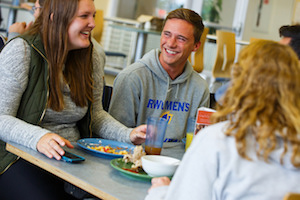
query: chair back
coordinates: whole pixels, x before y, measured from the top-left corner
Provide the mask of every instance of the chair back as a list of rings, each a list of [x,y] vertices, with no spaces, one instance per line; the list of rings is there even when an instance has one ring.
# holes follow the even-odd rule
[[[111,86],[105,85],[103,89],[103,94],[102,101],[103,109],[108,112],[111,99],[113,90],[113,87]]]
[[[205,27],[203,31],[202,35],[200,39],[201,44],[197,51],[196,52],[192,52],[190,56],[189,55],[189,60],[192,64],[195,71],[199,73],[201,73],[203,71],[204,65],[204,55],[203,57],[204,47],[205,43],[207,34],[208,34],[209,28]]]
[[[257,41],[273,41],[271,40],[258,38],[255,38],[251,37],[249,42],[250,44]]]
[[[285,195],[283,200],[300,200],[300,193],[289,193]]]
[[[97,9],[96,12],[95,19],[95,23],[96,25],[92,32],[92,38],[93,36],[95,40],[99,43],[101,42],[102,34],[103,33],[104,21],[103,10]]]
[[[6,41],[5,37],[0,34],[0,53],[1,51],[4,46],[6,42]]]
[[[215,78],[230,78],[231,70],[231,66],[233,63],[235,59],[235,48],[236,44],[235,39],[235,34],[236,33],[218,30],[216,32],[217,38],[217,42],[216,40],[217,46],[217,53],[212,73]]]
[[[252,43],[256,41],[260,40],[262,39],[258,38],[251,37],[249,43]]]

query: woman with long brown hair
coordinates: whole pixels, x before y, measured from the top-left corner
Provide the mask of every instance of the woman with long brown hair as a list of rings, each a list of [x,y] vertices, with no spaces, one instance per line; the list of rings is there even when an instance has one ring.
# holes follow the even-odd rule
[[[198,133],[184,157],[180,166],[174,176],[169,187],[159,187],[170,183],[166,177],[152,180],[152,188],[147,199],[160,199],[155,195],[167,192],[165,199],[240,199],[282,199],[287,192],[295,192],[300,193],[299,183],[300,177],[300,74],[300,67],[297,55],[290,47],[271,41],[258,41],[246,47],[240,52],[238,61],[233,67],[232,82],[222,101],[222,105],[217,106],[217,112],[212,115],[212,122],[217,123],[203,129]]]
[[[12,141],[41,152],[50,158],[60,160],[61,156],[65,153],[61,146],[73,147],[71,143],[81,138],[95,136],[129,143],[140,144],[145,140],[146,125],[133,129],[129,129],[118,122],[102,109],[102,96],[104,73],[104,59],[97,54],[91,43],[91,32],[95,26],[94,16],[96,12],[93,0],[45,0],[43,7],[40,14],[28,32],[11,41],[5,46],[0,55],[0,92],[1,96],[0,103],[0,184],[1,191],[0,197],[6,197],[3,191],[7,190],[8,197],[13,199],[19,197],[27,197],[31,199],[58,199],[53,192],[55,187],[60,184],[49,184],[49,175],[35,176],[37,170],[21,159],[17,160],[16,156],[5,151],[5,142]],[[8,191],[14,189],[13,194]],[[22,187],[15,187],[22,184]],[[32,190],[41,192],[32,192]]]

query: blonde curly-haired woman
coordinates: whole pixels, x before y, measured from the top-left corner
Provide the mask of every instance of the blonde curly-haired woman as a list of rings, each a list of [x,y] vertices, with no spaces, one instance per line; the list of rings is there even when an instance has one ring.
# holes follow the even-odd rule
[[[238,61],[233,68],[232,83],[222,100],[222,105],[217,106],[217,111],[212,117],[212,121],[216,123],[199,132],[184,157],[170,184],[170,180],[166,177],[153,179],[152,186],[146,199],[187,199],[192,200],[196,199],[219,200],[249,200],[282,199],[287,192],[300,192],[299,182],[300,178],[300,78],[300,67],[297,55],[289,46],[270,41],[257,41],[241,50]]]

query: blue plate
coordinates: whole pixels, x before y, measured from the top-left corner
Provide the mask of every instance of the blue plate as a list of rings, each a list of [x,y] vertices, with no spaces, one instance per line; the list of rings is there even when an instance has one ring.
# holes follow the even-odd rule
[[[184,138],[181,140],[185,145],[186,143],[186,138]]]
[[[86,139],[81,139],[77,141],[77,143],[78,145],[89,153],[96,156],[104,158],[111,158],[109,159],[116,158],[121,158],[124,156],[122,155],[117,154],[102,152],[94,149],[88,148],[90,147],[105,146],[109,146],[113,148],[117,148],[118,150],[115,151],[120,151],[124,150],[128,151],[129,154],[133,153],[135,146],[127,143],[124,143],[116,141],[103,139],[95,138],[84,138]]]

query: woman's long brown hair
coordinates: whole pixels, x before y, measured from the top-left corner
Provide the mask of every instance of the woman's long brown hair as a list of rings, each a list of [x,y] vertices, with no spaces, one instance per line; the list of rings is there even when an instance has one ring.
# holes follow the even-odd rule
[[[68,32],[69,26],[76,14],[79,0],[45,0],[43,7],[39,16],[28,33],[32,35],[36,34],[40,34],[42,39],[49,67],[49,92],[48,107],[56,111],[60,111],[64,109],[64,103],[62,89],[64,80],[70,87],[72,100],[77,104],[75,105],[82,107],[87,105],[88,101],[93,101],[92,88],[93,90],[92,67],[92,45],[87,48],[69,51],[68,50]]]

